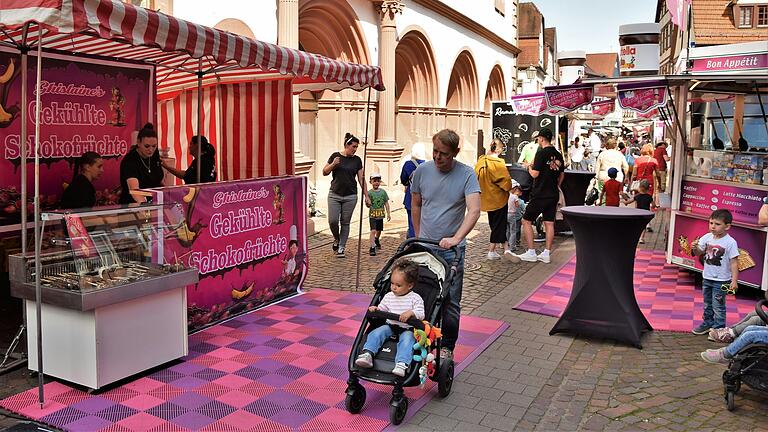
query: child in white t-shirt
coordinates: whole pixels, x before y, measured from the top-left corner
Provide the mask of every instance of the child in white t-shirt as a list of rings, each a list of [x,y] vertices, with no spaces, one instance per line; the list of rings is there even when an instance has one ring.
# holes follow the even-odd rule
[[[692,251],[697,255],[704,255],[702,288],[704,304],[703,322],[691,331],[698,335],[708,334],[710,329],[724,328],[726,324],[726,295],[729,290],[735,291],[737,285],[739,272],[738,265],[739,250],[736,242],[727,232],[730,228],[733,220],[732,214],[728,210],[720,209],[713,211],[709,219],[709,232],[699,239],[692,242]]]
[[[394,263],[390,278],[390,292],[385,295],[378,306],[369,307],[370,311],[380,310],[400,315],[399,321],[387,320],[385,324],[373,330],[369,333],[362,352],[355,361],[356,365],[363,368],[373,368],[373,358],[388,338],[394,334],[398,334],[398,345],[395,359],[396,363],[392,373],[398,376],[404,377],[412,360],[415,338],[411,326],[405,323],[412,317],[422,320],[425,315],[424,303],[420,295],[412,291],[414,286],[418,279],[418,264],[407,259],[401,258]]]

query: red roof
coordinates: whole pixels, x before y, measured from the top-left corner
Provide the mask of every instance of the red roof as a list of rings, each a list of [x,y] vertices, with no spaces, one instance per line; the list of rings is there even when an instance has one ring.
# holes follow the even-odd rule
[[[692,2],[693,10],[693,28],[697,46],[728,44],[757,41],[768,39],[768,28],[737,28],[734,19],[734,1],[729,2],[725,0],[696,0]],[[753,20],[757,19],[757,11],[755,8],[752,13]],[[751,7],[753,5],[742,5]]]
[[[586,66],[595,72],[606,77],[618,77],[618,53],[588,53],[586,56]]]

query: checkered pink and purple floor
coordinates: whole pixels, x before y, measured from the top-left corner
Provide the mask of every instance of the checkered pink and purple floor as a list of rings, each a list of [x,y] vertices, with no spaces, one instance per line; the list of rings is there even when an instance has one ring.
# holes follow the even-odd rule
[[[293,431],[380,431],[388,425],[391,387],[366,383],[367,401],[360,415],[351,415],[344,408],[348,355],[370,297],[366,295],[316,289],[305,294],[234,319],[190,336],[189,355],[180,363],[97,395],[92,395],[59,382],[45,384],[47,401],[43,409],[38,408],[36,388],[0,401],[1,407],[52,426],[70,431],[113,431],[117,432],[194,430],[213,431]],[[455,351],[457,373],[463,369],[497,338],[509,326],[503,322],[463,315],[460,339]],[[435,395],[434,383],[430,381],[424,389],[408,388],[405,392],[411,402],[408,415],[412,415]]]
[[[675,266],[666,264],[664,251],[638,250],[635,260],[634,273],[635,296],[642,311],[655,330],[664,330],[688,332],[701,322],[703,303],[701,289],[695,289],[693,275]],[[548,280],[538,287],[524,300],[513,309],[545,315],[559,317],[569,302],[576,265],[575,256]],[[732,324],[738,322],[743,316],[754,310],[755,300],[731,296],[727,298],[727,323]]]

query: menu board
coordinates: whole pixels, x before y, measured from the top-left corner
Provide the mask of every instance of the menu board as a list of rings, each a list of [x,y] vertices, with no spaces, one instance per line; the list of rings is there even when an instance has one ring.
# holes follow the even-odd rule
[[[768,195],[768,192],[737,185],[726,185],[690,180],[682,180],[682,193],[680,205],[680,211],[705,216],[709,216],[715,209],[725,209],[731,212],[735,221],[751,224],[757,224],[757,217],[762,204],[763,197]]]

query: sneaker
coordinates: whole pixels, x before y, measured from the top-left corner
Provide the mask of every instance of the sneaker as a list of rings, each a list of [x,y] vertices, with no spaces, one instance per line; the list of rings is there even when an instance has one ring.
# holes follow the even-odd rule
[[[709,351],[707,351],[700,353],[701,358],[706,361],[710,363],[715,363],[728,364],[730,359],[726,358],[725,348],[720,348],[720,349]]]
[[[652,228],[649,226],[646,228],[647,232],[652,233],[654,232]]]
[[[376,256],[376,247],[371,247],[369,250],[369,255],[372,256]]]
[[[397,362],[392,372],[393,374],[402,377],[404,377],[407,371],[408,367],[407,363]]]
[[[537,254],[536,254],[534,250],[529,250],[522,254],[513,254],[513,261],[516,262],[524,261],[527,262],[537,262],[538,260]]]
[[[440,353],[440,357],[441,361],[452,361],[453,359],[453,351],[447,348],[441,348]]]
[[[727,326],[723,328],[713,329],[709,329],[708,340],[716,342],[725,343],[730,343],[734,341],[734,337],[731,331]]]
[[[337,251],[336,256],[338,258],[344,258],[345,256],[345,251],[343,247],[339,247]]]
[[[487,253],[487,259],[490,260],[497,260],[501,258],[501,255],[494,251],[491,251]]]
[[[538,261],[545,263],[550,263],[550,255],[549,251],[545,250],[536,256],[538,257],[536,257]]]
[[[381,244],[379,238],[375,238],[375,246],[377,249],[381,249]]]
[[[367,351],[365,351],[359,355],[355,361],[355,365],[356,365],[362,368],[373,368],[373,357],[371,353]]]
[[[708,333],[711,328],[711,327],[703,323],[697,327],[692,330],[692,333],[696,335],[701,335],[708,334]]]
[[[335,252],[337,252],[339,248],[339,243],[336,241],[334,241],[332,245],[332,250]]]
[[[639,244],[645,244],[645,240],[644,239],[640,239],[639,242]]]

